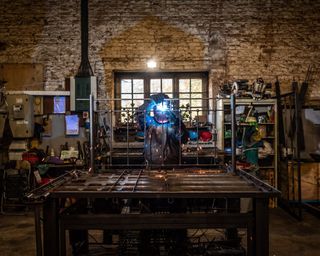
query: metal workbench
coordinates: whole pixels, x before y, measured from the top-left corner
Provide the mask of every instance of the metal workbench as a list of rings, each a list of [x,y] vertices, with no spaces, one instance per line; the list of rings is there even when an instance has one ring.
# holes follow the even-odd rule
[[[29,201],[43,203],[43,223],[44,255],[65,255],[66,251],[65,235],[67,230],[82,230],[99,229],[103,230],[168,229],[217,228],[247,228],[247,255],[254,255],[265,256],[269,255],[268,204],[270,197],[278,196],[279,192],[270,186],[244,171],[240,170],[235,173],[229,173],[218,170],[194,169],[180,169],[163,171],[151,170],[135,170],[111,170],[105,173],[91,175],[87,173],[67,175],[55,186],[51,186],[48,191],[44,188],[34,191],[28,196]],[[179,213],[163,213],[159,214],[149,213],[130,213],[130,211],[115,214],[87,212],[83,213],[73,213],[61,207],[61,201],[67,198],[75,198],[89,201],[98,198],[127,199],[164,199],[177,200],[184,199],[188,200],[213,199],[232,199],[251,198],[253,202],[253,210],[249,212],[243,212],[230,210],[220,211],[187,211]],[[38,249],[38,256],[42,250]]]

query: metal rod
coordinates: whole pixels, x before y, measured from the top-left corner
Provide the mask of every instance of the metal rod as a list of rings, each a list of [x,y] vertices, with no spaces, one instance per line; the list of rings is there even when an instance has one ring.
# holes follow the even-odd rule
[[[43,185],[38,188],[35,189],[28,193],[24,196],[24,200],[27,202],[38,202],[46,200],[50,194],[51,191],[57,188],[64,183],[69,180],[76,175],[77,175],[77,171],[72,171],[66,172],[66,173],[56,178],[48,183]]]
[[[110,140],[110,161],[109,163],[111,167],[113,163],[113,161],[112,163],[113,149],[114,136],[113,123],[113,113],[111,109],[110,112],[110,133],[111,131]]]
[[[178,115],[179,123],[179,134],[180,132],[179,137],[179,166],[183,165],[182,164],[182,134],[183,136],[182,131],[183,133],[182,128],[181,114],[181,110],[179,108],[178,112],[179,110],[179,117]]]
[[[115,182],[110,188],[108,192],[111,192],[113,189],[124,175],[126,172],[126,170],[124,170],[119,176],[117,180]]]
[[[40,214],[40,209],[41,205],[37,204],[34,207],[35,226],[36,242],[36,248],[37,256],[42,256],[42,240],[41,231]]]
[[[235,95],[233,92],[231,95],[231,120],[232,138],[232,172],[235,172],[236,170],[236,108],[236,102]]]
[[[196,129],[198,137],[197,140],[197,149],[196,153],[197,151],[196,159],[197,159],[196,163],[198,166],[199,162],[199,149],[200,151],[199,144],[199,118],[198,119],[196,123]],[[199,111],[197,108],[197,116],[199,117],[199,112]]]
[[[143,171],[143,169],[141,169],[139,173],[136,181],[132,190],[132,192],[135,192],[135,190],[138,184],[140,178]]]
[[[304,135],[301,132],[300,122],[301,118],[301,104],[300,95],[298,90],[298,86],[297,86],[293,89],[295,89],[295,121],[296,131],[295,135],[296,153],[297,168],[298,192],[298,216],[301,221],[302,219],[302,211],[301,192],[301,169],[300,154],[301,144],[300,137]]]
[[[110,101],[120,101],[124,99],[122,98],[97,98],[96,100],[97,102]],[[188,100],[191,98],[189,97],[179,97],[181,98],[176,98],[164,99],[164,101],[175,101],[184,100]],[[196,100],[194,99],[202,100],[208,100],[213,99],[215,98],[201,97],[196,97],[191,99]],[[147,100],[152,100],[151,98],[143,97],[135,97],[134,100],[144,100],[149,101]],[[88,100],[85,98],[81,99],[77,99],[80,100]],[[139,94],[141,93],[137,93],[135,94]],[[136,93],[131,93],[134,94]]]
[[[129,114],[130,116],[129,111],[128,109],[126,112],[127,117],[126,124],[126,140],[127,144],[126,153],[126,163],[128,167],[129,165]]]
[[[144,136],[143,141],[144,145],[143,148],[143,152],[144,156],[146,154],[145,149],[146,151],[146,143],[147,129],[146,124],[147,126],[146,121],[146,109],[144,109],[143,112],[144,112],[143,117],[143,123],[144,121],[143,130],[143,138]],[[147,160],[146,162],[146,157],[144,162],[145,164],[147,169],[149,168],[149,164],[150,164]]]
[[[95,173],[95,165],[94,161],[95,153],[94,133],[94,125],[95,127],[94,120],[94,97],[91,93],[90,96],[90,168],[91,172]]]
[[[124,111],[124,110],[119,109],[111,110],[99,109],[101,110],[98,110],[95,112],[106,113],[110,112],[115,113],[120,113]],[[201,108],[202,111],[211,111],[211,109],[207,108]],[[216,109],[212,111],[216,112],[221,112],[224,110]],[[196,112],[198,110],[196,109],[191,109],[188,111],[192,112]],[[136,109],[134,110],[137,112],[142,112]]]
[[[264,198],[257,198],[255,199],[254,200],[254,207],[255,221],[254,225],[255,230],[254,231],[255,235],[253,236],[254,238],[255,255],[264,256],[268,256],[269,254],[269,216],[268,199]]]
[[[161,126],[162,134],[162,141],[160,146],[161,154],[161,166],[164,166],[164,146],[166,142],[167,136],[164,136],[164,129],[165,129],[164,125]]]

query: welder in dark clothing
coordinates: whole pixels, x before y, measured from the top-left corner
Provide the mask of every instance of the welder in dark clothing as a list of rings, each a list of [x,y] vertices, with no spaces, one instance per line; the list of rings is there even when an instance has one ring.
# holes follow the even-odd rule
[[[145,159],[148,165],[170,165],[179,164],[179,161],[181,153],[181,145],[187,141],[188,135],[186,128],[182,121],[178,110],[173,107],[167,95],[163,93],[159,93],[151,96],[149,101],[146,102],[138,108],[137,115],[139,125],[141,130],[144,134],[144,151]]]
[[[144,133],[144,154],[147,165],[151,167],[164,166],[173,166],[180,164],[181,149],[181,145],[187,141],[188,137],[188,133],[184,124],[180,116],[179,110],[175,109],[169,98],[166,94],[160,93],[151,96],[149,101],[147,101],[137,109],[137,117],[140,129],[140,133]],[[168,249],[168,255],[183,255],[186,248],[187,238],[187,230],[163,230],[141,231],[141,247],[140,249],[141,255],[160,255],[157,246],[152,245],[151,241],[156,241],[158,237],[164,236],[167,243],[171,244]],[[143,201],[148,207],[150,212],[160,212],[164,210],[173,213],[185,212],[187,208],[186,199],[176,200],[168,205],[168,199],[157,199],[150,201]]]

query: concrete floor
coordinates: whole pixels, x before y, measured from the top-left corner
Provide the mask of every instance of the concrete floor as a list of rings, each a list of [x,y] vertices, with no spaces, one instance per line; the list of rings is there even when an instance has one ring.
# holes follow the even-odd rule
[[[290,255],[309,256],[315,256],[320,255],[320,220],[307,213],[304,214],[304,219],[301,223],[295,220],[282,210],[278,208],[279,209],[271,209],[270,214],[270,256],[286,256]],[[32,212],[21,216],[6,216],[0,215],[0,256],[31,256],[35,255],[35,242],[33,218]]]

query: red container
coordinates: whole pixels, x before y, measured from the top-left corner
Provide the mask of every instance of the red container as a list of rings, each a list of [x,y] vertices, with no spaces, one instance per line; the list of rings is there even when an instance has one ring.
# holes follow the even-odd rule
[[[32,163],[32,165],[37,163],[38,161],[39,163],[39,158],[35,153],[25,152],[27,153],[23,153],[22,158],[23,160],[28,161],[31,165]]]
[[[212,133],[208,131],[201,131],[200,134],[200,141],[207,142],[211,140],[212,140]]]

